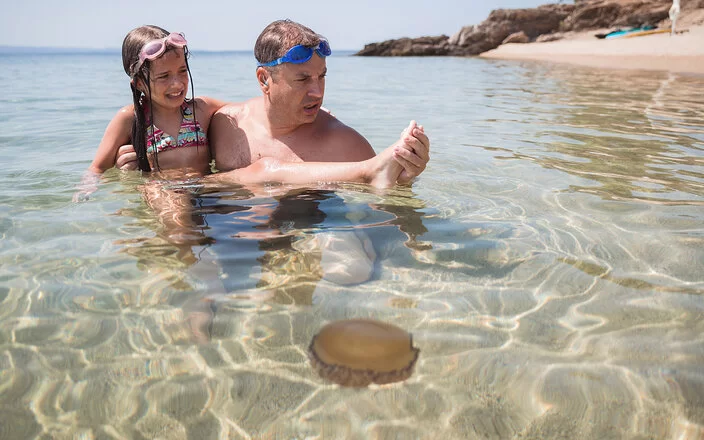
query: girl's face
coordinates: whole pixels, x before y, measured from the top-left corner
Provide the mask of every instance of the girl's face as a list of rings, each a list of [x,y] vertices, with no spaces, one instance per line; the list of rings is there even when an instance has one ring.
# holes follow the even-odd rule
[[[149,69],[151,95],[152,105],[163,107],[167,109],[177,108],[182,105],[187,95],[189,78],[185,58],[184,50],[179,48],[175,48],[167,51],[159,58],[150,62]]]

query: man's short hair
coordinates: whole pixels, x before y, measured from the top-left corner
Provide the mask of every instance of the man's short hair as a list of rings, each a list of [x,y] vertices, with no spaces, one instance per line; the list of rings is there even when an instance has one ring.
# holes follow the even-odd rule
[[[267,63],[284,56],[289,49],[297,45],[303,45],[307,47],[316,47],[324,37],[316,33],[309,28],[289,19],[273,21],[261,32],[255,44],[254,51],[254,55],[259,63]]]

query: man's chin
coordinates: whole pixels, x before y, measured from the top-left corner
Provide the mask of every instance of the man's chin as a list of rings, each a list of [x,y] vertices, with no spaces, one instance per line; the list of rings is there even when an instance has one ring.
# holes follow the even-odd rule
[[[310,108],[303,108],[303,112],[304,116],[307,119],[311,117],[314,121],[317,116],[320,110],[320,105]]]
[[[305,111],[303,114],[302,118],[305,124],[306,123],[314,123],[320,111],[319,106],[315,112],[311,112]]]

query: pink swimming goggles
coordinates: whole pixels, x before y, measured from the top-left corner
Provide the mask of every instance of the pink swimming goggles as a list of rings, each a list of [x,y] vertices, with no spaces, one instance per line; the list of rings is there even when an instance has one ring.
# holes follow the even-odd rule
[[[139,60],[135,68],[135,72],[139,71],[146,59],[152,61],[160,57],[166,50],[168,45],[169,45],[179,48],[183,48],[187,46],[187,41],[182,33],[170,33],[168,36],[148,42],[142,48],[139,54]]]

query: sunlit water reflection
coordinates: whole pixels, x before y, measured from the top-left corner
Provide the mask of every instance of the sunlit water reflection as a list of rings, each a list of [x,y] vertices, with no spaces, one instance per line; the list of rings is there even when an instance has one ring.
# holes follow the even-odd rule
[[[330,58],[326,103],[337,116],[366,135],[377,149],[391,144],[412,117],[424,125],[432,140],[432,163],[413,187],[380,192],[357,184],[298,188],[284,186],[199,188],[193,199],[199,244],[171,245],[137,189],[141,176],[110,171],[89,203],[71,203],[74,187],[91,158],[108,120],[130,98],[118,54],[0,57],[0,83],[11,85],[1,97],[0,193],[0,438],[599,438],[704,438],[704,153],[704,78],[669,74],[605,71],[551,65],[449,58],[393,59]],[[325,322],[352,317],[369,317],[391,322],[412,332],[421,353],[414,375],[405,383],[354,391],[330,385],[315,375],[305,355],[310,339]],[[197,93],[238,101],[257,93],[251,60],[246,54],[195,54],[192,63]]]

